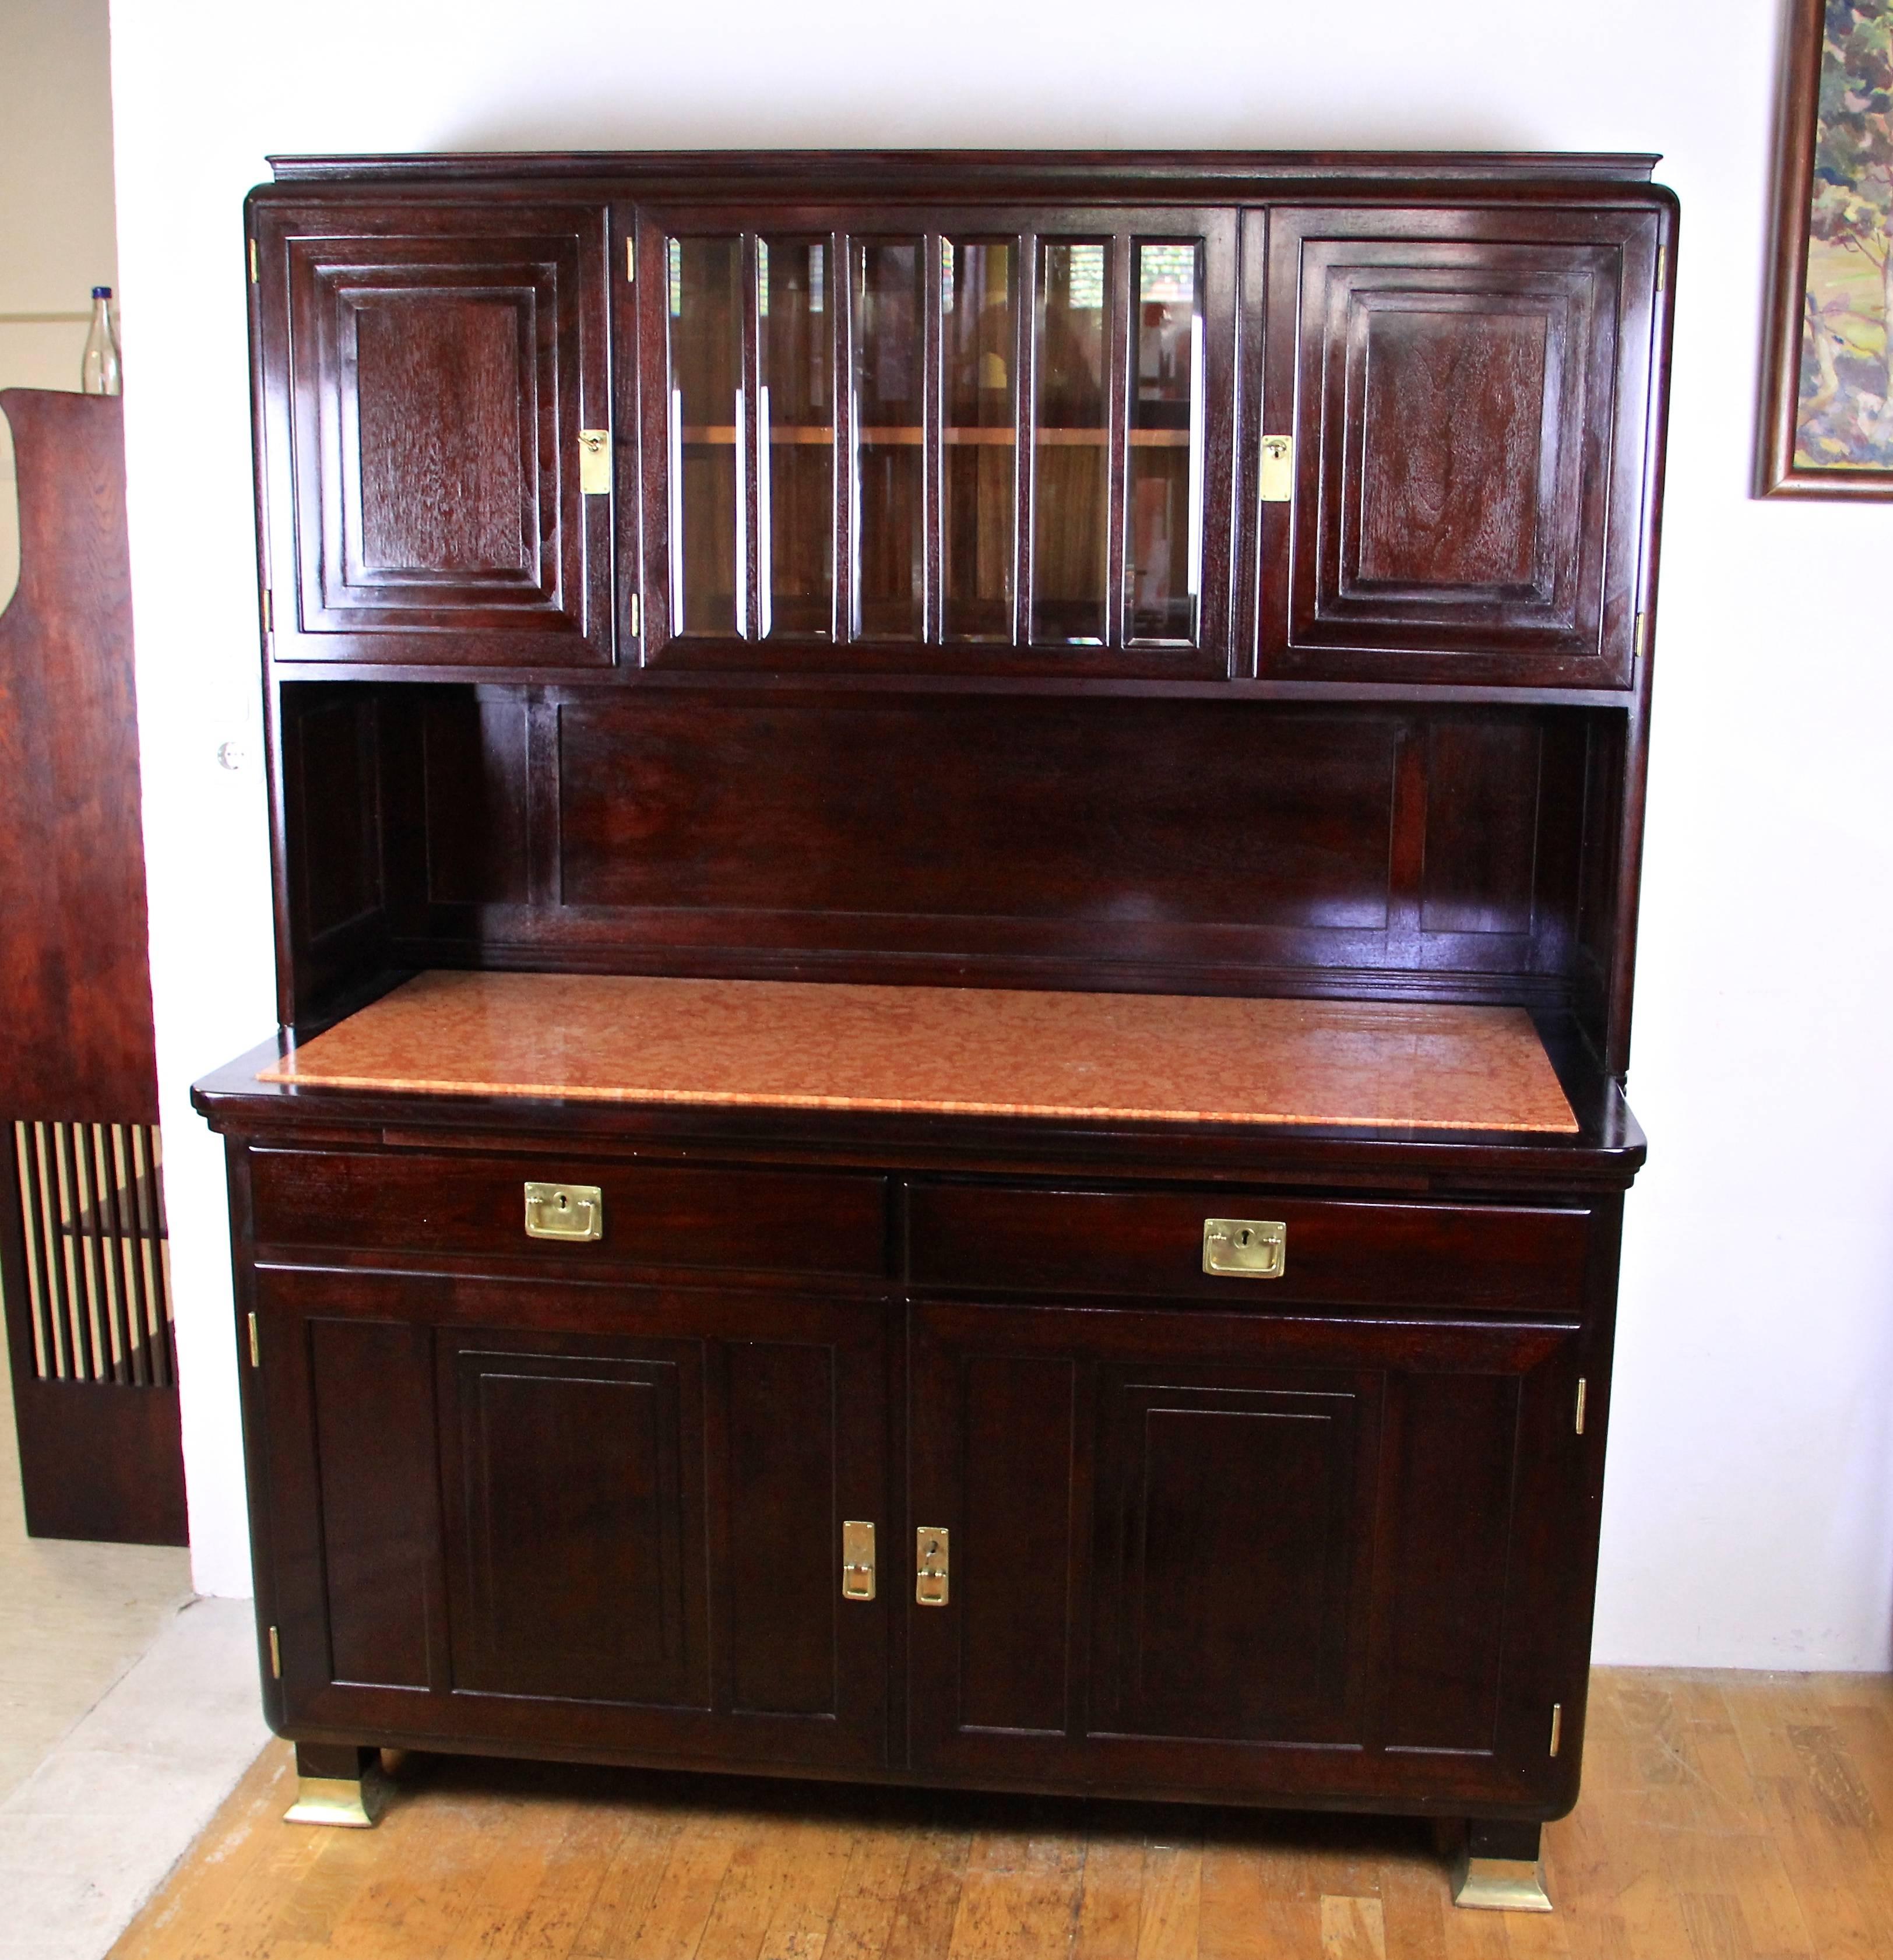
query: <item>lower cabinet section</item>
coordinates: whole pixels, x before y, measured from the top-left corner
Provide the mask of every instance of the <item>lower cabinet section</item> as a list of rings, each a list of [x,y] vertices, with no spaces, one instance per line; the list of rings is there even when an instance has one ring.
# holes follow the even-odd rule
[[[842,1522],[886,1516],[886,1348],[882,1302],[272,1270],[257,1276],[276,1621],[288,1723],[334,1729],[867,1769],[885,1761],[886,1608],[842,1596]]]
[[[310,1742],[397,1740],[1042,1787],[1315,1802],[1557,1807],[1575,1787],[1575,1759],[1557,1760],[1555,1722],[1580,1726],[1591,1509],[1573,1418],[1580,1337],[1570,1324],[935,1300],[272,1268],[255,1276],[266,1604],[278,1636],[284,1726]]]

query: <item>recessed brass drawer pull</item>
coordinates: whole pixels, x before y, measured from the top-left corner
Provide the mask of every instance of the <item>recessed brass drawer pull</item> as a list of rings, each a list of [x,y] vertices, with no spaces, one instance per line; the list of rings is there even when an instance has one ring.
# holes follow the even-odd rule
[[[527,1181],[523,1185],[525,1230],[530,1237],[571,1241],[595,1241],[603,1238],[602,1189],[594,1186],[570,1185]]]
[[[1203,1271],[1211,1274],[1259,1278],[1281,1278],[1285,1267],[1286,1224],[1280,1221],[1211,1218],[1204,1220],[1203,1241]]]

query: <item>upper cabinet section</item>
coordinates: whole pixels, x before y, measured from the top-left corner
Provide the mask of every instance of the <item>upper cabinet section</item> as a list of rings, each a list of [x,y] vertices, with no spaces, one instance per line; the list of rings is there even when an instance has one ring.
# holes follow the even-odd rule
[[[587,433],[609,463],[610,422],[603,208],[388,201],[370,205],[263,209],[257,221],[261,396],[274,651],[278,662],[521,670],[597,668],[612,660],[611,498],[585,494],[581,467]]]
[[[1650,601],[1665,356],[1661,270],[1674,207],[1637,158],[726,154],[299,160],[252,200],[259,470],[275,657],[285,673],[638,684],[719,671],[808,684],[825,676],[1208,684],[1286,696],[1345,687],[1628,690]]]
[[[1259,668],[1263,677],[1617,688],[1629,682],[1637,636],[1659,219],[1653,210],[1279,208],[1250,218],[1245,243],[1252,269],[1265,263],[1259,562]]]
[[[1229,671],[1237,223],[1233,212],[1176,208],[785,212],[781,221],[737,225],[727,209],[645,209],[636,232],[643,422],[646,662],[678,667],[1223,676]]]

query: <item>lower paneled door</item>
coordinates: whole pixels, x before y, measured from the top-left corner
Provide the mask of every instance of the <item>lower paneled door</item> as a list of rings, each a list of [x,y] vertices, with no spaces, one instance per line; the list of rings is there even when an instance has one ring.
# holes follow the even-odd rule
[[[274,1611],[287,1723],[371,1740],[385,1736],[866,1770],[885,1761],[886,1607],[842,1594],[842,1523],[886,1516],[885,1305],[875,1301],[278,1270],[259,1274],[256,1288]]]
[[[1393,1756],[1408,1795],[1532,1802],[1564,1779],[1551,1732],[1554,1705],[1577,1703],[1583,1683],[1560,1678],[1570,1621],[1558,1542],[1581,1522],[1570,1419],[1576,1340],[1564,1327],[1289,1320],[1203,1312],[937,1304],[918,1309],[912,1352],[912,1503],[916,1524],[944,1531],[951,1560],[948,1603],[915,1610],[910,1640],[910,1736],[915,1768],[957,1777],[1115,1781],[1137,1787],[1339,1796],[1390,1787]]]

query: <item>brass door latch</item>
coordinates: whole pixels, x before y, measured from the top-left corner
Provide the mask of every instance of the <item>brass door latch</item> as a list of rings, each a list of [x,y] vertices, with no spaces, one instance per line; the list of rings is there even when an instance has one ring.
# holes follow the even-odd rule
[[[875,1525],[870,1521],[851,1520],[843,1522],[842,1592],[845,1599],[870,1602],[876,1597]]]
[[[1281,1277],[1285,1268],[1286,1224],[1281,1221],[1209,1218],[1204,1222],[1203,1271],[1214,1275],[1271,1278]]]
[[[612,454],[610,432],[607,430],[581,429],[579,433],[580,450],[580,488],[582,495],[604,495],[610,494],[612,485]]]
[[[917,1572],[915,1595],[918,1604],[930,1606],[943,1606],[948,1603],[950,1588],[950,1533],[946,1529],[922,1526],[916,1530]]]
[[[600,1187],[562,1185],[527,1181],[524,1185],[524,1220],[527,1235],[536,1238],[583,1242],[603,1239],[602,1190]]]

